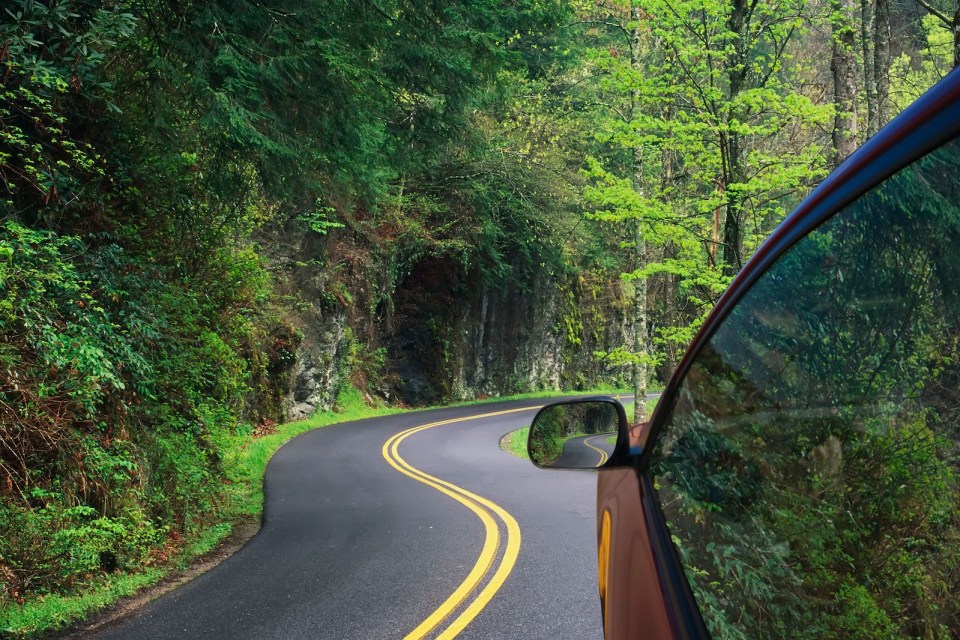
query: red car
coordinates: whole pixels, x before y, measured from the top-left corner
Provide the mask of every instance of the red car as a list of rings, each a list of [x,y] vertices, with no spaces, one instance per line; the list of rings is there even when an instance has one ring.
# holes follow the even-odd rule
[[[611,399],[590,399],[548,406],[533,420],[529,450],[534,461],[545,467],[598,467],[599,586],[606,638],[960,638],[960,73],[957,69],[882,130],[825,180],[773,233],[722,296],[666,388],[650,422],[630,430],[622,407]]]

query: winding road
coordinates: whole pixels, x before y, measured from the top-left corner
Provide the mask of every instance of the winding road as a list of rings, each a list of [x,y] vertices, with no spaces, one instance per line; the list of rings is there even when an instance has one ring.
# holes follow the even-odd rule
[[[280,449],[269,464],[265,480],[266,499],[263,529],[243,549],[220,565],[96,636],[103,639],[201,638],[205,640],[253,638],[368,639],[380,638],[589,639],[603,637],[596,583],[595,478],[592,472],[542,470],[501,450],[498,443],[503,434],[529,424],[541,399],[403,414],[330,426],[302,435]]]
[[[602,466],[614,452],[615,444],[608,441],[616,436],[616,432],[610,433],[592,434],[573,437],[564,442],[563,450],[560,456],[553,461],[550,466],[590,469]]]

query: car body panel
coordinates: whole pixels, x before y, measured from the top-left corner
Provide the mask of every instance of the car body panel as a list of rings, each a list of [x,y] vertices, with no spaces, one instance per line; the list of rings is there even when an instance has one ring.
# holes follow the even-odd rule
[[[616,467],[599,471],[597,488],[598,558],[601,588],[601,605],[604,616],[605,638],[643,637],[653,639],[674,637],[662,589],[658,579],[657,561],[653,554],[650,531],[646,525],[643,506],[644,502],[637,470],[631,467]]]

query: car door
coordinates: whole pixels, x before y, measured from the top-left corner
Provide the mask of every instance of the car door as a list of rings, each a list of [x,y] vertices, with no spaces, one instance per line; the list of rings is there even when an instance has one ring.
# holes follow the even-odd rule
[[[960,638],[960,140],[960,71],[956,70],[854,154],[780,226],[744,268],[709,317],[665,391],[632,456],[620,450],[598,473],[599,585],[607,638]]]

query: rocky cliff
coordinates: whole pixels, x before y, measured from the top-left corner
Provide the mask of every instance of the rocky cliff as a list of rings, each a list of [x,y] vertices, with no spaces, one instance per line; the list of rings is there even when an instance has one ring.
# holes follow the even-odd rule
[[[341,386],[348,380],[369,394],[411,406],[540,390],[579,389],[616,382],[622,373],[603,364],[594,353],[612,349],[626,341],[627,290],[617,281],[547,272],[525,273],[493,283],[443,256],[418,259],[400,277],[384,278],[386,266],[372,253],[329,240],[322,247],[328,257],[324,263],[295,268],[290,287],[301,300],[295,323],[301,334],[287,389],[286,419],[297,419],[331,407]],[[319,250],[317,246],[300,246],[299,253]]]

